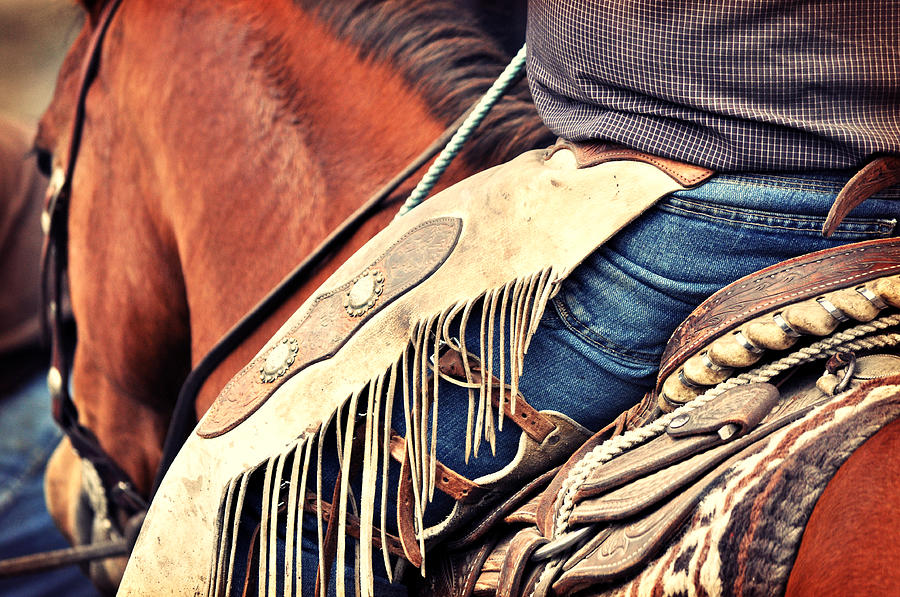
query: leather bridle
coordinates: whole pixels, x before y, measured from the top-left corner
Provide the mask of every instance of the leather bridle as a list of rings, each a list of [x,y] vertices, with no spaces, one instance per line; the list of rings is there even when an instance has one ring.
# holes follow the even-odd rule
[[[45,338],[49,341],[51,357],[47,380],[54,418],[80,458],[90,463],[99,476],[109,511],[110,520],[130,531],[129,536],[123,540],[84,545],[0,561],[0,576],[28,573],[96,559],[125,555],[129,553],[148,503],[137,490],[133,482],[105,451],[94,434],[79,422],[78,411],[69,391],[71,365],[70,360],[74,347],[74,337],[65,324],[62,306],[64,293],[63,287],[67,267],[68,217],[72,179],[77,161],[85,120],[86,97],[100,67],[103,41],[114,16],[121,5],[121,0],[113,0],[104,7],[93,32],[82,64],[74,117],[71,125],[65,169],[55,168],[51,176],[41,220],[44,237],[42,252],[42,320]]]
[[[72,180],[84,129],[86,97],[99,69],[103,41],[110,24],[122,1],[114,0],[104,8],[92,37],[82,66],[81,77],[69,142],[67,160],[65,170],[55,170],[51,178],[41,224],[45,233],[42,260],[42,291],[45,331],[50,340],[51,364],[48,374],[48,387],[51,395],[54,417],[81,458],[90,462],[98,472],[108,499],[126,516],[120,522],[147,508],[147,502],[141,496],[128,476],[101,447],[95,435],[79,422],[77,409],[69,393],[70,359],[74,342],[71,334],[66,333],[62,313],[63,283],[67,266],[68,214]]]
[[[130,552],[149,502],[141,496],[134,483],[101,446],[96,436],[79,422],[78,411],[69,391],[71,363],[75,340],[65,324],[62,306],[67,263],[68,221],[71,187],[84,127],[87,94],[99,71],[104,38],[123,0],[112,0],[102,9],[83,61],[65,168],[53,170],[41,220],[44,236],[42,255],[42,293],[44,330],[51,349],[51,365],[47,377],[54,417],[79,457],[92,465],[100,478],[109,508],[109,519],[124,527],[125,540],[79,546],[0,562],[0,576],[25,573],[102,558],[126,555]],[[352,214],[221,339],[188,375],[180,391],[171,420],[151,497],[186,439],[196,424],[195,397],[211,373],[243,342],[302,286],[359,228],[365,221],[385,205],[396,190],[444,147],[472,110],[463,114],[405,168],[383,186]]]

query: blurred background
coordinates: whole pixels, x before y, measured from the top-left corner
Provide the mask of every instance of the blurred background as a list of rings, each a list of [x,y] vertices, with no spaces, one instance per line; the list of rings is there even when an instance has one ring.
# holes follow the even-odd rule
[[[47,105],[53,92],[57,72],[65,52],[77,33],[81,23],[81,13],[73,0],[0,0],[0,112],[25,124],[34,125]]]
[[[39,223],[46,182],[37,172],[34,156],[29,152],[36,123],[52,97],[58,68],[81,23],[81,12],[73,0],[0,0],[0,560],[68,546],[45,510],[43,491],[43,469],[61,434],[50,416],[50,398],[46,386],[47,351],[41,347],[37,327],[41,234]],[[77,567],[71,566],[54,571],[0,579],[0,595],[7,597],[97,597],[97,592]]]

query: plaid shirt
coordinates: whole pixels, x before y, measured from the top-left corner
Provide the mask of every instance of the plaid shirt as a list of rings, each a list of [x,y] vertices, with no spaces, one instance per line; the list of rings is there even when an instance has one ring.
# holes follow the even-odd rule
[[[528,0],[528,72],[535,103],[545,123],[560,137],[575,140],[598,138],[614,141],[648,152],[726,171],[792,171],[857,167],[875,153],[900,152],[900,0],[810,0],[804,1],[744,0]]]

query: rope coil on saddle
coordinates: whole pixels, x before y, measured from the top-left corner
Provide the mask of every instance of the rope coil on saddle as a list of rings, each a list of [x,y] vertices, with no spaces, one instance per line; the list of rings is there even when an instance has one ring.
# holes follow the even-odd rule
[[[900,345],[900,333],[890,332],[872,335],[878,332],[900,324],[900,313],[887,316],[840,331],[760,367],[729,378],[713,387],[691,401],[647,424],[609,439],[584,456],[568,475],[557,497],[559,507],[553,530],[554,539],[534,552],[531,559],[536,562],[550,560],[568,552],[582,543],[582,539],[589,534],[585,529],[596,530],[591,526],[569,531],[569,518],[575,506],[576,494],[593,469],[612,460],[627,450],[646,443],[663,433],[673,420],[699,408],[732,388],[753,383],[770,381],[786,371],[808,363],[832,357],[844,352],[866,350]],[[549,564],[542,575],[553,576],[557,567]]]

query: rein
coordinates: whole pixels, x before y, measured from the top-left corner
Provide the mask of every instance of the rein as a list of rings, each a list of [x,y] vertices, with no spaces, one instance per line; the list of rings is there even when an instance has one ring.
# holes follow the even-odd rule
[[[68,214],[72,180],[84,129],[87,94],[99,71],[103,41],[122,0],[111,0],[102,11],[83,62],[65,169],[55,169],[51,178],[41,222],[45,237],[42,252],[42,323],[51,348],[51,364],[47,378],[55,419],[81,459],[90,463],[98,473],[111,511],[109,517],[119,523],[125,521],[125,539],[44,552],[0,561],[0,577],[31,573],[63,566],[130,554],[149,504],[138,492],[133,482],[103,449],[93,432],[79,423],[78,411],[69,391],[71,356],[75,343],[74,336],[66,333],[62,315],[63,282],[67,268]],[[400,186],[443,149],[444,153],[426,175],[410,199],[420,203],[462,144],[476,129],[483,118],[508,88],[523,75],[524,46],[515,60],[520,64],[513,73],[511,64],[486,94],[452,124],[416,158],[348,217],[221,339],[189,374],[179,392],[151,495],[155,494],[166,472],[196,423],[194,404],[196,396],[204,383],[225,358],[302,286],[366,220],[385,204]],[[401,214],[414,206],[408,201]],[[450,157],[448,148],[455,146]]]

